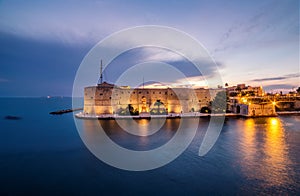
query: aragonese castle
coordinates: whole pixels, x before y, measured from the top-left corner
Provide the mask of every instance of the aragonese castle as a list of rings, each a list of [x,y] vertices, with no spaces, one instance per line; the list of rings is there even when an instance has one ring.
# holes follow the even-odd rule
[[[208,89],[200,88],[196,89],[188,88],[138,88],[132,89],[129,87],[120,87],[104,82],[94,86],[86,87],[84,90],[84,114],[93,114],[97,115],[104,114],[121,114],[126,109],[130,109],[137,113],[147,113],[156,114],[177,113],[199,112],[201,109],[209,106],[211,101],[217,93],[223,89]]]

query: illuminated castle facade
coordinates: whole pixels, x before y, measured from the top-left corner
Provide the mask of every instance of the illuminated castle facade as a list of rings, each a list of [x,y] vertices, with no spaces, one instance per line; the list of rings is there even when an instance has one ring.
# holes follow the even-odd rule
[[[201,108],[209,106],[212,99],[220,89],[210,89],[210,90],[202,88],[195,89],[189,88],[159,88],[161,89],[139,88],[131,89],[128,87],[119,87],[106,82],[102,82],[96,86],[85,87],[84,92],[84,114],[96,115],[103,114],[118,114],[129,106],[139,113],[148,113],[158,107],[159,107],[160,111],[164,111],[167,113],[177,113],[198,112]]]

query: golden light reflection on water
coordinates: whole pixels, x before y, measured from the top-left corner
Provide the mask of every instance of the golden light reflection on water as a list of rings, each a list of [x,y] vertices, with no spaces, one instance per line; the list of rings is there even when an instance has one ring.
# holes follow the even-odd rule
[[[267,132],[265,146],[264,150],[265,150],[267,156],[264,160],[265,164],[267,166],[265,170],[265,174],[267,181],[271,184],[275,185],[279,185],[283,184],[287,181],[289,180],[287,172],[290,161],[288,157],[287,150],[287,146],[285,142],[285,135],[284,128],[279,118],[270,118],[267,124]]]
[[[157,119],[150,119],[128,120],[126,119],[117,121],[113,120],[88,120],[80,121],[82,127],[81,132],[81,136],[85,138],[88,142],[93,143],[102,143],[102,138],[97,136],[104,131],[106,135],[119,145],[127,147],[129,146],[137,149],[141,148],[150,149],[154,146],[158,146],[162,145],[168,141],[173,137],[177,130],[180,123],[180,121],[174,120]],[[152,136],[156,134],[162,137],[156,136],[153,140]],[[131,134],[133,129],[138,134]]]
[[[255,127],[254,120],[252,119],[247,119],[245,122],[245,130],[243,134],[244,134],[243,142],[246,147],[246,149],[244,149],[244,153],[246,161],[252,161],[253,157],[254,156],[256,152],[255,137]]]
[[[242,151],[244,157],[242,165],[243,170],[248,179],[253,180],[261,180],[263,183],[266,189],[271,187],[278,186],[282,186],[289,183],[290,179],[288,178],[289,174],[289,167],[290,161],[288,156],[287,145],[285,139],[285,131],[282,123],[280,119],[276,117],[272,118],[265,118],[249,119],[245,120],[245,129],[243,132],[243,136],[241,141],[243,146]]]

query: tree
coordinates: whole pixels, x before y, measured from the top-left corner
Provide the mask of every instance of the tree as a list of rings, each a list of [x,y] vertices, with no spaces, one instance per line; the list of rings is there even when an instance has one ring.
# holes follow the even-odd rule
[[[226,93],[225,91],[221,91],[217,93],[211,105],[211,108],[212,112],[219,113],[226,112],[227,102],[226,103],[227,96],[226,98]]]
[[[159,114],[160,112],[160,106],[164,104],[159,100],[157,100],[154,104],[155,107],[156,105],[158,112]]]
[[[127,110],[131,115],[134,111],[134,109],[132,105],[130,104],[128,104]]]
[[[128,104],[128,106],[124,109],[121,108],[116,112],[120,115],[139,115],[139,111],[132,106],[132,104]]]
[[[296,90],[299,95],[300,93],[300,88],[299,86],[297,90]]]
[[[162,100],[157,100],[154,104],[155,107],[157,107],[157,109],[153,108],[154,109],[151,109],[150,113],[153,114],[166,114],[166,112],[165,108],[160,108],[163,104],[164,106],[163,102],[160,101]]]

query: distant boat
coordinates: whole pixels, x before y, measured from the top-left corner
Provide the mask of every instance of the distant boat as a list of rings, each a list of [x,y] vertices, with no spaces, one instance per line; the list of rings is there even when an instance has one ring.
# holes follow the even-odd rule
[[[6,118],[4,119],[9,120],[20,120],[21,118],[22,117],[8,115],[4,117]]]

